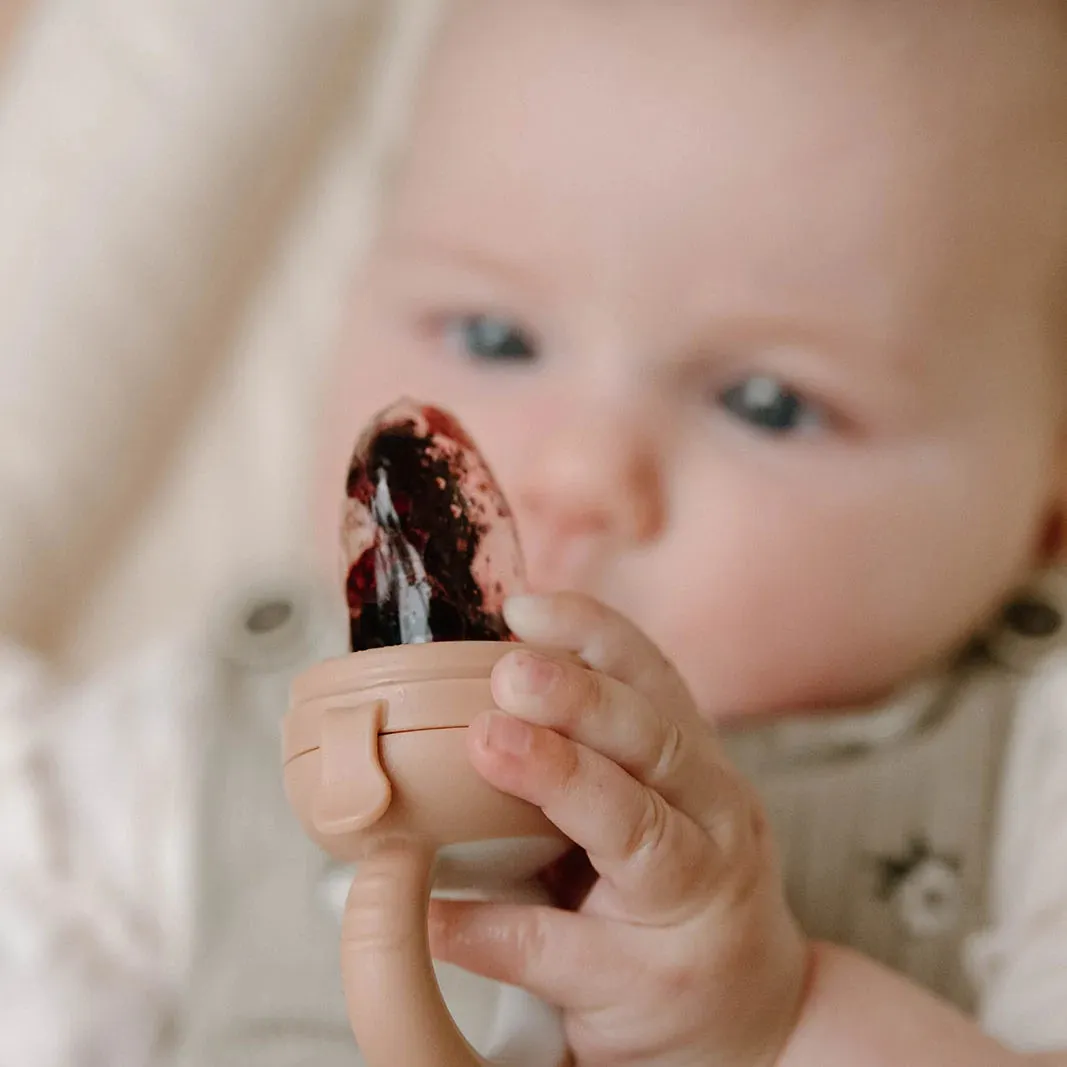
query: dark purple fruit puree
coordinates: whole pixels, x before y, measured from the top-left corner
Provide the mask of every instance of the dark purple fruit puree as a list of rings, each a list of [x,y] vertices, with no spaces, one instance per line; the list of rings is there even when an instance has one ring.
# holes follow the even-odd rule
[[[348,476],[342,533],[352,651],[431,642],[513,640],[501,613],[505,597],[520,590],[523,579],[522,559],[512,514],[489,467],[466,432],[452,416],[436,408],[404,400],[381,413],[363,433],[355,449]]]

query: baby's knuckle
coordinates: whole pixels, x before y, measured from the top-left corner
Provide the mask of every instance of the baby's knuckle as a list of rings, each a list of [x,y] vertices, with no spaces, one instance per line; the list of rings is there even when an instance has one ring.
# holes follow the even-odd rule
[[[670,810],[665,801],[656,793],[648,789],[642,789],[643,800],[638,815],[632,826],[624,848],[625,857],[629,859],[641,858],[656,854],[660,851],[666,836],[670,818]]]
[[[684,739],[682,729],[675,720],[668,716],[662,716],[658,725],[659,737],[656,747],[657,757],[651,772],[651,780],[654,785],[670,778],[676,771],[683,757]]]
[[[720,854],[722,875],[720,879],[718,895],[724,906],[737,906],[753,899],[777,872],[777,859],[770,828],[762,809],[757,803],[748,808],[735,812],[729,817],[724,817],[711,833]]]
[[[536,966],[547,956],[548,934],[546,915],[538,909],[529,915],[517,926],[514,943],[517,958]]]
[[[763,826],[762,806],[751,788],[745,781],[725,767],[720,767],[713,791],[716,801],[711,811],[707,813],[704,822],[706,832],[724,861],[732,862],[740,856],[759,848],[759,839],[767,832]]]
[[[750,848],[754,855],[758,855],[775,862],[777,858],[777,845],[769,818],[763,804],[756,798],[752,798],[748,812],[748,832],[750,840]]]
[[[582,670],[577,676],[571,699],[566,710],[568,719],[575,724],[591,713],[599,713],[608,706],[609,692],[604,676],[594,670]]]
[[[548,756],[555,769],[556,787],[565,795],[580,795],[584,786],[584,766],[580,757],[579,750],[575,743],[559,735],[549,735],[546,739],[546,747],[551,750]]]
[[[745,813],[734,808],[719,811],[712,816],[707,831],[722,866],[728,869],[735,869],[749,857],[751,852],[751,836]]]

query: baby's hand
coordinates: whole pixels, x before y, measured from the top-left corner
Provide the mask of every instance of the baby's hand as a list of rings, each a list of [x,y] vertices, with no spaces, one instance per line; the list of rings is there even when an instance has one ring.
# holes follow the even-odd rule
[[[587,599],[564,595],[512,602],[507,620],[522,640],[578,653],[590,671],[518,651],[500,661],[492,681],[500,711],[484,715],[471,728],[470,758],[491,784],[541,807],[554,823],[587,852],[599,878],[577,913],[550,908],[437,901],[432,912],[432,944],[437,957],[531,992],[563,1010],[568,1040],[580,1067],[597,1064],[745,1067],[773,1064],[789,1036],[801,1002],[807,947],[784,901],[773,847],[759,803],[747,783],[727,765],[711,728],[701,720],[682,679],[651,642],[626,621]]]

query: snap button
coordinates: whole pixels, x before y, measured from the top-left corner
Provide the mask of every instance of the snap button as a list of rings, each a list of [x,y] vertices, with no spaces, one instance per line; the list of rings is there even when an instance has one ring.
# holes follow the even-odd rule
[[[926,940],[946,935],[959,927],[963,912],[963,898],[960,875],[947,861],[937,858],[928,858],[920,863],[903,881],[896,892],[896,904],[899,916],[908,934],[914,938]]]
[[[1016,670],[1030,670],[1063,641],[1065,620],[1063,604],[1067,604],[1067,586],[1062,575],[1049,574],[1030,588],[1022,591],[1003,607],[991,632],[985,637],[985,646],[994,663]]]
[[[224,658],[241,667],[259,671],[283,670],[292,666],[310,654],[309,643],[313,641],[312,606],[308,596],[286,589],[267,586],[246,591],[244,596],[232,602],[223,615],[217,646]]]
[[[878,857],[877,862],[880,872],[878,896],[894,910],[906,935],[914,939],[925,940],[942,936],[955,930],[962,922],[964,910],[964,896],[960,862],[957,857],[937,851],[925,837],[915,837],[904,853]]]
[[[1021,638],[1045,639],[1055,636],[1063,627],[1063,619],[1059,611],[1050,604],[1035,597],[1022,597],[1009,604],[1002,612],[1002,623]]]
[[[285,600],[269,600],[252,606],[247,615],[245,625],[250,634],[257,636],[269,634],[281,629],[292,618],[294,610],[293,605]]]

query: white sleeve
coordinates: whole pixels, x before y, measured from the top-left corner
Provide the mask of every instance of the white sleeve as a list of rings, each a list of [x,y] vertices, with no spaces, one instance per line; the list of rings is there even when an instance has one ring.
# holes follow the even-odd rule
[[[1067,651],[1051,658],[1023,688],[1001,788],[999,829],[995,845],[990,891],[991,927],[975,942],[972,958],[981,996],[981,1019],[989,1032],[1014,1048],[1030,1052],[1067,1050]]]
[[[191,802],[191,741],[206,692],[207,672],[179,652],[154,652],[78,686],[64,686],[18,650],[0,645],[0,1063],[31,1067],[71,1067],[98,1062],[113,1067],[148,1067],[171,1010],[178,973],[183,965],[186,878]]]

